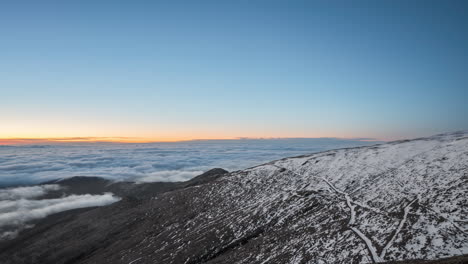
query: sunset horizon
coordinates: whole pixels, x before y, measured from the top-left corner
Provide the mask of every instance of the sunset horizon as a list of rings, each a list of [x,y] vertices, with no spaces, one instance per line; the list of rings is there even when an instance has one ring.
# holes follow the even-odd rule
[[[152,138],[130,137],[55,137],[19,138],[12,137],[10,138],[0,138],[0,145],[20,145],[37,144],[60,143],[132,143],[167,143],[174,142],[197,141],[235,140],[270,140],[293,139],[325,139],[329,138],[338,139],[344,139],[364,141],[389,141],[403,139],[405,138],[388,139],[359,137],[340,137],[326,136],[306,137],[297,136],[295,137],[236,137],[214,138],[209,137],[207,138],[185,138],[163,139]]]

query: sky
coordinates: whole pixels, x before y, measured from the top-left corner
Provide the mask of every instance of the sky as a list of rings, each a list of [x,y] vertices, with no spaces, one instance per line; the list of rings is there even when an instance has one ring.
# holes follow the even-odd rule
[[[83,139],[87,141],[119,141],[126,142],[169,141],[198,139],[326,137],[354,138],[362,137],[386,140],[424,136],[445,132],[468,129],[468,31],[468,3],[464,1],[295,1],[256,0],[250,1],[18,1],[0,2],[0,139],[1,143],[56,139]]]

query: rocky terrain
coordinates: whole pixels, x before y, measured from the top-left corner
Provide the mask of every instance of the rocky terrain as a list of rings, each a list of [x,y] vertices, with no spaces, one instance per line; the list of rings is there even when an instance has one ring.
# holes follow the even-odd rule
[[[128,264],[157,263],[363,263],[408,260],[412,263],[429,263],[421,260],[433,260],[468,254],[468,200],[467,196],[468,176],[468,131],[411,140],[399,141],[373,146],[335,150],[279,160],[244,170],[227,173],[222,170],[214,170],[184,183],[151,184],[113,183],[97,178],[84,180],[77,178],[49,183],[67,186],[68,193],[112,192],[123,199],[108,206],[73,210],[51,215],[35,224],[34,228],[24,229],[16,239],[0,242],[0,263],[124,263]],[[443,260],[433,263],[464,263],[467,256]],[[46,194],[53,197],[62,191],[56,190]]]

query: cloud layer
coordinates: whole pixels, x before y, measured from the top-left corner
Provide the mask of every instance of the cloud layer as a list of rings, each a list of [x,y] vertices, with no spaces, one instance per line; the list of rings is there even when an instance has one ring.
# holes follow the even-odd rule
[[[33,220],[39,219],[55,213],[73,209],[107,205],[115,202],[121,199],[110,193],[100,195],[72,195],[56,199],[49,199],[35,200],[29,199],[38,197],[50,191],[59,189],[60,185],[43,185],[45,186],[22,187],[0,190],[0,240],[12,238],[16,236],[19,231],[30,226],[28,223]]]
[[[61,188],[59,185],[55,184],[47,184],[49,185],[30,186],[24,187],[10,188],[0,189],[0,201],[5,200],[13,200],[22,199],[35,198],[41,196],[45,194],[49,191],[59,190]],[[1,202],[0,204],[0,213],[1,211]]]
[[[12,201],[0,201],[0,227],[12,225],[14,226],[23,224],[31,220],[43,218],[51,214],[73,209],[107,205],[115,202],[119,200],[119,198],[109,193],[101,195],[92,195],[88,194],[84,195],[71,195],[63,198],[39,200],[31,200],[23,199]]]
[[[119,180],[156,181],[175,181],[186,180],[200,173],[214,167],[219,167],[229,170],[238,170],[280,158],[310,153],[337,148],[375,144],[375,142],[368,142],[361,139],[350,140],[330,138],[318,139],[254,139],[193,141],[172,143],[122,144],[79,144],[4,146],[0,147],[0,186],[22,183],[35,183],[52,179],[76,176],[100,176]]]

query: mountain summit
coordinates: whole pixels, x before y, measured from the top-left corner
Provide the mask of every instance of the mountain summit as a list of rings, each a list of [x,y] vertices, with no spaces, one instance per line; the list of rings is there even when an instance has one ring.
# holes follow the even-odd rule
[[[335,150],[279,160],[244,170],[227,173],[219,169],[186,184],[157,193],[150,197],[126,197],[112,205],[91,209],[66,212],[51,216],[39,222],[34,228],[23,231],[17,238],[0,245],[0,263],[7,263],[193,263],[366,263],[413,259],[433,259],[468,254],[468,195],[468,131],[411,140],[397,141],[379,145]]]

